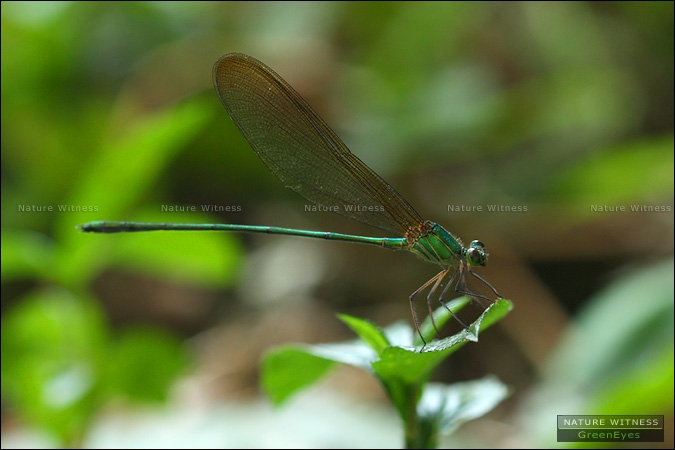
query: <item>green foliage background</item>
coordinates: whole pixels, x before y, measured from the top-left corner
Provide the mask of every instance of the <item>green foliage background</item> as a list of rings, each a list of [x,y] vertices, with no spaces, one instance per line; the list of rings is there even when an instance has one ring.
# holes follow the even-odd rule
[[[492,259],[482,274],[517,306],[495,331],[498,337],[461,350],[438,376],[443,381],[466,381],[494,373],[515,389],[513,399],[492,417],[511,425],[511,431],[480,442],[481,428],[457,436],[454,445],[497,446],[506,442],[555,447],[555,414],[665,414],[672,439],[673,377],[673,2],[253,2],[2,2],[2,421],[46,430],[57,445],[95,445],[87,438],[102,410],[110,405],[155,402],[166,408],[177,379],[203,372],[209,361],[228,361],[227,373],[242,373],[239,389],[256,385],[254,363],[268,346],[294,340],[323,342],[350,337],[333,316],[337,311],[367,317],[380,324],[408,318],[407,296],[431,276],[434,268],[401,254],[336,244],[209,233],[88,236],[74,227],[91,220],[124,220],[243,223],[362,233],[374,232],[327,214],[305,214],[303,200],[288,191],[266,170],[228,119],[211,85],[211,66],[220,55],[233,50],[248,53],[267,63],[298,89],[359,157],[397,188],[422,215],[438,222],[467,241],[478,238],[487,244]],[[218,352],[208,352],[194,342],[217,332],[224,332]],[[197,206],[197,212],[162,212],[162,205]],[[235,208],[221,213],[203,212],[202,204]],[[513,206],[516,212],[491,212],[487,205]],[[452,205],[470,207],[469,213],[450,210]]]

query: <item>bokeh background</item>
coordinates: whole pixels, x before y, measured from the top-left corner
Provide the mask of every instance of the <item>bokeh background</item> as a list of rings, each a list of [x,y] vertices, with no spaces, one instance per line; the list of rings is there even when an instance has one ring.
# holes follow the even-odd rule
[[[354,337],[334,314],[349,313],[383,325],[411,320],[407,296],[439,270],[411,255],[364,246],[298,238],[217,233],[82,234],[75,226],[92,220],[122,220],[256,224],[382,236],[379,231],[328,213],[304,212],[306,201],[287,189],[266,169],[228,118],[212,86],[211,69],[220,54],[238,50],[264,61],[300,92],[357,155],[396,188],[426,218],[434,220],[465,240],[481,239],[490,251],[489,266],[478,271],[516,306],[507,318],[449,359],[432,378],[447,383],[472,380],[493,373],[512,388],[512,396],[489,415],[466,425],[443,442],[448,447],[556,447],[556,414],[663,414],[666,419],[665,442],[648,445],[673,448],[673,2],[161,2],[2,2],[2,446],[191,447],[386,447],[402,445],[401,425],[378,384],[364,373],[342,368],[280,409],[273,410],[258,388],[259,360],[267,349],[290,342],[332,342]],[[197,213],[162,211],[162,205],[197,207]],[[208,204],[230,210],[218,213],[200,212]]]

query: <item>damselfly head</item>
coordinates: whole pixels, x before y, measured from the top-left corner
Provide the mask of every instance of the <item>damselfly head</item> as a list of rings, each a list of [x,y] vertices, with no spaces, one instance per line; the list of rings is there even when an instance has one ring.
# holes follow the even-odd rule
[[[486,266],[488,255],[489,254],[485,251],[485,247],[483,243],[477,240],[473,240],[470,245],[466,252],[467,263],[471,266]]]

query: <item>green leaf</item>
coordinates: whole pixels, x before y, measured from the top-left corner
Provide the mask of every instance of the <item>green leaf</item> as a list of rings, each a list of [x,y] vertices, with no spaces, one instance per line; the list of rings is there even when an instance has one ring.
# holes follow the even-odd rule
[[[49,278],[50,274],[50,269],[53,263],[55,250],[55,245],[47,236],[35,232],[22,230],[2,230],[2,246],[0,272],[3,281],[20,279]]]
[[[262,366],[262,387],[276,405],[281,403],[292,394],[316,381],[336,362],[354,366],[375,374],[383,385],[404,421],[410,410],[410,401],[416,402],[426,381],[435,367],[469,340],[477,340],[479,330],[487,328],[512,310],[512,302],[501,299],[483,313],[471,326],[469,331],[463,330],[454,336],[416,348],[412,346],[414,332],[410,326],[398,323],[381,330],[368,321],[341,314],[341,318],[364,339],[340,343],[284,347],[270,352],[265,356]],[[451,318],[443,306],[434,313],[439,317],[445,314]],[[383,346],[384,341],[396,343],[400,346]],[[440,318],[439,324],[448,319]]]
[[[390,345],[390,344],[383,332],[378,327],[368,320],[358,318],[345,314],[340,314],[337,316],[353,330],[363,341],[369,345],[379,354],[382,350]]]
[[[106,240],[107,247],[105,253],[98,255],[108,260],[108,264],[113,267],[183,284],[209,288],[227,288],[235,282],[241,266],[243,257],[243,249],[236,236],[231,233],[207,232],[171,232],[157,231],[146,233],[122,233],[105,235],[91,234],[82,234],[83,240]],[[171,219],[177,222],[192,223],[212,223],[212,217],[202,214],[173,213]],[[166,216],[148,212],[134,215],[135,220],[151,222],[161,222],[166,220]]]
[[[386,380],[394,379],[399,380],[407,384],[411,384],[424,382],[431,372],[447,355],[442,352],[419,352],[409,348],[395,347],[389,347],[381,353],[379,360],[375,361],[372,365],[374,371],[381,379]]]
[[[324,375],[334,364],[332,360],[317,356],[299,347],[287,346],[267,352],[263,358],[261,368],[261,380],[262,388],[275,405],[279,405],[299,390],[312,384]]]
[[[591,410],[598,414],[649,414],[654,411],[666,411],[672,409],[674,392],[674,350],[671,339],[671,345],[662,348],[648,358],[644,358],[640,364],[633,365],[630,369],[617,373],[614,379],[597,391]]]
[[[436,309],[433,314],[433,322],[430,315],[423,322],[420,328],[426,342],[429,342],[436,337],[437,330],[433,325],[435,321],[437,329],[441,329],[448,320],[453,317],[448,309],[454,313],[456,313],[470,303],[471,298],[467,296],[463,296],[446,303],[447,309],[443,306]],[[423,344],[418,334],[417,336],[416,334],[414,342],[415,346],[420,346]]]
[[[142,329],[124,333],[118,342],[113,341],[98,303],[87,298],[79,297],[64,289],[51,288],[36,292],[20,301],[4,315],[2,325],[2,396],[23,420],[51,431],[66,446],[73,446],[79,443],[98,410],[106,403],[111,392],[121,393],[130,398],[157,401],[165,398],[170,385],[186,364],[186,356],[179,340],[165,332]]]
[[[498,302],[487,308],[475,322],[470,325],[468,330],[463,330],[452,336],[417,348],[389,347],[380,352],[380,358],[371,365],[373,369],[387,391],[390,398],[404,422],[411,420],[411,402],[416,402],[433,370],[445,359],[469,341],[477,341],[480,330],[488,327],[505,316],[512,308],[512,302],[500,298]],[[446,319],[451,316],[442,305],[434,314],[446,314]]]
[[[428,383],[417,407],[420,419],[434,423],[434,427],[438,432],[449,433],[465,422],[482,416],[489,412],[509,395],[509,388],[493,376],[488,376],[480,380],[446,385],[435,383]]]
[[[542,382],[534,388],[528,408],[532,430],[546,430],[546,417],[557,414],[563,408],[572,408],[579,414],[651,414],[655,411],[671,411],[673,403],[673,331],[674,309],[673,298],[675,261],[671,257],[648,265],[633,265],[619,270],[614,281],[586,301],[579,311],[573,327],[569,327],[541,370]],[[542,445],[555,440],[555,432],[540,432],[534,439]]]
[[[608,380],[633,368],[637,361],[644,360],[646,356],[663,348],[664,343],[672,343],[673,329],[673,302],[675,261],[670,258],[630,272],[625,271],[612,283],[592,297],[579,312],[576,326],[567,332],[557,350],[552,356],[544,370],[546,375],[554,382],[567,385],[574,384],[582,391],[589,389],[597,390],[600,385],[604,386]],[[583,358],[579,357],[579,347],[584,347]]]
[[[132,400],[147,402],[165,402],[170,387],[187,367],[189,358],[179,339],[164,330],[145,327],[137,327],[124,330],[112,349],[105,366],[105,388]]]
[[[28,422],[44,427],[59,437],[62,443],[72,445],[78,442],[92,419],[99,401],[98,392],[101,368],[108,340],[108,331],[103,318],[103,313],[95,303],[73,295],[69,291],[53,288],[37,292],[23,299],[3,316],[2,327],[2,388],[3,398],[9,401],[18,415]]]
[[[432,371],[446,356],[443,352],[418,353],[413,350],[399,347],[389,347],[382,352],[379,360],[374,362],[372,367],[376,375],[385,388],[394,406],[404,422],[411,420],[410,415],[414,410],[410,406],[416,404],[423,387]]]
[[[672,197],[674,178],[672,169],[674,161],[673,147],[674,143],[672,134],[655,138],[650,138],[628,143],[622,143],[615,147],[604,149],[560,174],[552,183],[551,194],[569,203],[578,204],[622,205],[628,207],[628,203],[647,202],[657,199]],[[591,214],[590,208],[582,210],[586,214]]]
[[[100,256],[110,244],[103,240],[83,240],[82,234],[74,228],[78,225],[94,220],[130,220],[125,214],[153,184],[158,176],[179,150],[203,128],[213,112],[211,105],[201,100],[193,100],[147,117],[134,126],[132,130],[120,137],[115,135],[109,142],[104,142],[79,180],[75,180],[72,197],[65,204],[86,208],[82,211],[61,215],[58,224],[58,239],[61,244],[57,268],[61,273],[58,278],[78,285],[90,279],[108,262]]]
[[[513,308],[513,303],[508,300],[499,298],[497,302],[489,306],[468,328],[454,335],[435,342],[432,342],[421,348],[421,352],[437,352],[452,349],[452,353],[469,341],[477,342],[480,331],[488,328],[508,314]]]

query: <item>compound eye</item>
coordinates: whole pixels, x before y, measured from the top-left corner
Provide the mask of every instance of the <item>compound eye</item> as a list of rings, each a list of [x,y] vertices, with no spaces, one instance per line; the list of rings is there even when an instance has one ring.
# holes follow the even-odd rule
[[[467,261],[469,265],[474,266],[485,266],[487,262],[488,255],[485,251],[485,247],[483,243],[479,241],[475,240],[471,242],[470,246],[467,250]]]

